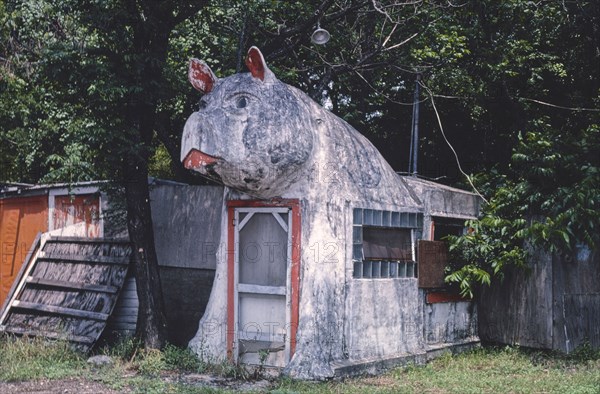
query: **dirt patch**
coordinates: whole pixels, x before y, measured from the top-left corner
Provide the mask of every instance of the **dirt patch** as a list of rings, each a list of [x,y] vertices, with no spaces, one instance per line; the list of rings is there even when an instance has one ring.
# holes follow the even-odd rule
[[[186,375],[180,375],[175,382],[190,386],[199,387],[208,387],[234,390],[239,392],[242,391],[261,391],[268,390],[271,386],[271,382],[267,380],[246,381],[238,380],[231,378],[225,378],[204,374],[188,374]]]
[[[91,394],[106,393],[110,394],[124,392],[113,390],[99,382],[78,378],[71,378],[67,379],[51,380],[46,379],[34,381],[16,382],[0,382],[0,393],[24,393],[47,394],[63,393],[70,394]]]
[[[121,389],[115,390],[99,382],[90,379],[80,378],[58,379],[54,380],[46,379],[33,381],[13,382],[0,382],[0,393],[24,393],[47,394],[76,394],[123,393],[140,392],[140,388],[128,379],[134,378],[136,374],[123,376]],[[169,385],[181,385],[199,388],[206,387],[227,390],[234,392],[264,392],[272,388],[272,382],[266,380],[246,381],[203,374],[163,374],[158,378],[153,378]]]

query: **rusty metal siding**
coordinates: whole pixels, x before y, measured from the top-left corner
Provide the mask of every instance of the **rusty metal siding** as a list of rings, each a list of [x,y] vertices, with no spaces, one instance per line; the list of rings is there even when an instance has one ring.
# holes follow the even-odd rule
[[[447,256],[448,250],[447,244],[442,241],[432,241],[420,240],[418,243],[418,270],[419,288],[441,288],[445,287],[444,275],[444,271],[448,258]]]
[[[13,283],[34,240],[39,232],[48,231],[48,200],[46,195],[41,196],[8,198],[0,200],[0,244],[1,248],[0,269],[0,305],[3,303]]]

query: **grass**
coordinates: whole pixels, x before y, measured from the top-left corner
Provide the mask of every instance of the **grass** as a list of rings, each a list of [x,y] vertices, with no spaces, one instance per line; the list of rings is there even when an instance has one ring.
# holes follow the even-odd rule
[[[0,342],[0,381],[6,382],[39,379],[43,378],[54,379],[76,376],[85,369],[85,361],[79,355],[69,348],[68,344],[60,341],[50,342],[39,339],[31,338],[16,339],[11,337],[1,337]]]
[[[291,381],[281,381],[276,393],[308,392],[315,393],[452,393],[583,393],[600,394],[600,354],[591,359],[566,358],[560,355],[527,351],[508,347],[503,349],[491,348],[484,348],[456,356],[445,355],[424,366],[410,366],[406,368],[399,368],[377,377],[366,377],[341,381],[316,384]]]
[[[276,393],[505,393],[587,393],[600,394],[600,353],[585,344],[568,357],[544,352],[537,352],[514,348],[483,348],[457,356],[445,355],[424,366],[412,366],[396,369],[376,377],[367,377],[321,382],[303,382],[282,378],[272,381],[268,390],[261,386],[260,390]],[[0,343],[0,391],[2,382],[76,378],[97,382],[113,390],[146,393],[207,393],[230,392],[230,387],[204,387],[185,383],[185,377],[198,376],[189,374],[208,374],[220,376],[222,380],[250,376],[239,369],[226,365],[211,365],[204,363],[188,350],[169,345],[161,351],[143,351],[135,341],[128,339],[108,348],[101,349],[100,353],[109,355],[115,362],[110,366],[94,367],[87,364],[85,357],[73,351],[64,343],[30,339],[1,338]]]

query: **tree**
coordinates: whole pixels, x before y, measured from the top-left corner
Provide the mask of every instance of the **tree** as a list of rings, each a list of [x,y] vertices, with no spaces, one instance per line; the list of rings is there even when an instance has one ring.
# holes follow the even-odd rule
[[[514,1],[500,4],[479,3],[485,10],[478,8],[475,25],[481,25],[480,36],[495,47],[483,46],[481,51],[487,53],[477,61],[479,71],[474,75],[486,75],[481,68],[487,68],[491,86],[497,86],[503,94],[502,105],[512,113],[504,113],[503,108],[486,109],[492,127],[504,126],[503,135],[516,141],[503,148],[511,150],[511,160],[499,166],[500,173],[480,174],[478,182],[491,198],[482,218],[469,224],[476,231],[451,240],[455,264],[447,280],[460,284],[463,293],[472,295],[478,285],[487,284],[496,276],[501,278],[504,270],[511,265],[524,266],[531,247],[555,253],[572,254],[576,245],[583,244],[590,248],[597,248],[600,243],[598,232],[600,205],[600,148],[599,139],[600,117],[600,5],[588,1],[533,3]],[[500,115],[512,120],[511,124],[496,118]],[[570,37],[578,37],[575,43]]]
[[[146,178],[150,169],[191,182],[199,181],[179,164],[179,140],[184,121],[198,100],[184,78],[189,57],[203,57],[220,76],[242,70],[243,56],[249,45],[259,45],[279,79],[301,88],[370,138],[396,170],[406,170],[414,79],[420,73],[424,87],[422,99],[420,175],[443,178],[446,183],[464,182],[464,175],[451,169],[456,161],[445,140],[452,142],[467,172],[483,172],[476,179],[490,200],[486,219],[471,225],[482,230],[471,240],[483,248],[470,250],[479,279],[521,259],[521,239],[508,236],[542,233],[542,227],[556,221],[560,212],[543,210],[543,200],[564,200],[578,222],[594,221],[593,209],[577,196],[578,189],[593,190],[583,197],[593,203],[594,161],[572,152],[593,151],[599,101],[600,37],[600,5],[591,1],[471,1],[459,4],[434,2],[362,0],[289,2],[257,1],[193,1],[109,0],[103,1],[13,0],[0,7],[1,39],[0,152],[3,158],[2,180],[36,182],[42,180],[71,181],[108,178],[126,187],[129,235],[137,246],[141,309],[150,313],[141,317],[139,328],[149,327],[148,346],[158,346],[164,333],[159,282],[151,231]],[[531,173],[532,161],[546,163],[556,153],[552,177],[542,178]],[[332,40],[324,46],[311,45],[310,35],[318,23],[331,32]],[[552,239],[582,234],[577,228],[555,227]],[[540,228],[521,221],[532,212],[545,218]],[[484,258],[490,249],[505,257],[500,266]],[[432,97],[446,132],[441,136]],[[559,195],[546,185],[562,185]],[[585,172],[579,164],[588,163]]]
[[[206,5],[205,1],[154,2],[136,1],[75,2],[71,1],[9,2],[5,10],[11,25],[5,37],[13,44],[10,48],[11,66],[32,71],[24,78],[9,76],[8,87],[24,83],[30,86],[51,105],[51,109],[32,106],[41,111],[43,120],[28,124],[31,118],[16,119],[17,126],[11,131],[21,135],[32,129],[40,130],[40,140],[54,139],[65,150],[49,154],[43,162],[47,176],[58,170],[76,175],[67,179],[71,181],[103,174],[124,186],[127,212],[127,225],[130,239],[135,246],[135,268],[140,306],[138,321],[138,335],[147,347],[161,347],[166,337],[166,323],[151,220],[148,184],[148,164],[154,150],[153,141],[162,101],[171,91],[169,82],[163,72],[166,67],[170,35],[176,26],[194,15]],[[82,167],[97,166],[103,170],[82,171]],[[30,104],[34,95],[24,95]],[[10,73],[10,67],[4,67],[6,73]],[[88,134],[76,128],[83,128]]]

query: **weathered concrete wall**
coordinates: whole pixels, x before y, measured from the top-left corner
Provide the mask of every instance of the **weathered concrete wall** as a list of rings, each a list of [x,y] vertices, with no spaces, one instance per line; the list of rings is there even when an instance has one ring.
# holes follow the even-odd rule
[[[427,214],[433,216],[454,217],[459,218],[463,217],[468,218],[477,217],[482,203],[481,198],[475,194],[467,191],[447,186],[415,177],[403,176],[408,185],[423,203]]]
[[[424,335],[427,345],[446,344],[478,339],[477,327],[478,323],[477,308],[472,302],[456,302],[430,303],[425,302],[427,291],[423,289],[420,293],[423,307]],[[434,217],[438,217],[462,219],[473,219],[478,217],[482,202],[481,198],[473,193],[413,177],[407,176],[403,178],[422,202],[425,209],[423,232],[423,239],[432,240],[431,225]]]
[[[478,217],[482,203],[482,199],[474,193],[410,176],[402,176],[404,180],[423,204],[425,214],[424,218],[423,239],[431,240],[431,223],[434,216],[447,218],[468,219],[474,219]]]
[[[476,210],[470,206],[464,208],[461,204],[475,204],[472,195],[461,191],[461,195],[434,184],[420,184],[417,193],[404,178],[398,176],[370,142],[348,124],[320,106],[300,91],[279,81],[268,68],[259,50],[252,47],[246,60],[251,72],[218,79],[207,65],[197,60],[191,62],[189,76],[191,84],[204,93],[199,110],[188,118],[183,132],[181,158],[185,166],[226,185],[224,201],[257,198],[268,200],[292,199],[299,201],[301,212],[301,248],[299,319],[295,352],[285,370],[290,376],[307,379],[334,377],[336,366],[346,362],[389,359],[404,355],[424,355],[426,351],[423,335],[423,308],[415,278],[374,279],[353,278],[353,215],[354,208],[410,214],[421,217],[425,207],[416,194],[426,189],[433,195],[428,198],[440,212],[463,213],[463,207],[471,218]],[[217,254],[215,282],[197,333],[188,346],[201,356],[215,361],[227,358],[227,294],[228,275],[226,251],[223,247]],[[224,205],[221,214],[221,242],[227,241],[227,219]],[[413,236],[421,229],[411,229]]]
[[[477,312],[476,305],[471,302],[466,301],[463,302],[426,303],[424,306],[424,324],[425,340],[428,345],[458,343],[469,340],[478,340]]]
[[[351,280],[348,289],[347,315],[346,330],[348,337],[348,359],[357,361],[371,358],[382,358],[424,351],[422,314],[418,299],[417,279],[413,278],[396,279],[360,280]]]
[[[533,254],[529,266],[529,271],[510,270],[502,283],[496,284],[489,289],[485,289],[479,300],[479,333],[482,340],[494,342],[570,352],[585,341],[589,341],[593,346],[600,348],[600,260],[598,252],[593,253],[581,246],[571,259],[538,251]]]

